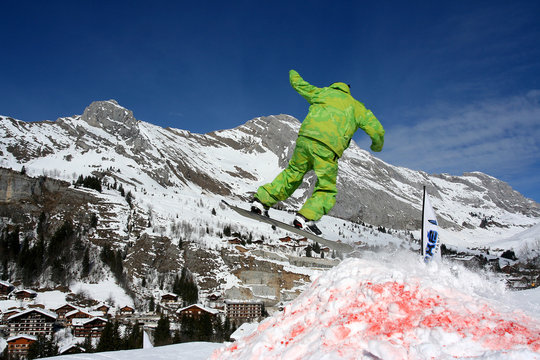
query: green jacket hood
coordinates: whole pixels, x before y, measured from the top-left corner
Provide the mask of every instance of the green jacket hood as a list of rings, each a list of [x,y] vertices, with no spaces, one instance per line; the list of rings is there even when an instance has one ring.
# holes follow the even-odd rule
[[[364,105],[351,96],[349,86],[342,82],[337,82],[327,87],[319,88],[308,83],[294,70],[289,70],[289,79],[292,86],[297,92],[309,102],[310,106],[308,113],[301,125],[298,136],[303,136],[318,140],[329,147],[338,157],[342,156],[344,150],[348,147],[355,132],[360,128],[366,132],[372,140],[371,150],[376,151],[381,151],[384,143],[384,128],[370,110],[366,109]]]
[[[330,88],[336,89],[344,92],[348,94],[350,94],[350,89],[348,85],[342,82],[337,82],[330,85]]]

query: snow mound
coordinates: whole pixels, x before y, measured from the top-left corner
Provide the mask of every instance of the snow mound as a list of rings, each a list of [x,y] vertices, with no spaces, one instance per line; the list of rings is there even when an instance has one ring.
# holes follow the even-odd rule
[[[400,253],[387,256],[373,255],[371,259],[347,259],[315,280],[309,289],[287,306],[284,311],[262,322],[254,333],[214,352],[211,359],[434,359],[476,358],[487,359],[540,359],[540,319],[503,303],[506,294],[502,285],[494,279],[475,274],[464,269],[443,264],[424,265],[419,257],[410,254]]]

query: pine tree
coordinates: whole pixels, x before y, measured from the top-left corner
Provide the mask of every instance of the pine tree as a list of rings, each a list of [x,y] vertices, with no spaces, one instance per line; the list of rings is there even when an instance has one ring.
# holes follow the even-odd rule
[[[84,253],[82,264],[82,271],[81,276],[84,278],[88,277],[90,271],[90,267],[89,250],[87,247]]]
[[[213,334],[212,320],[209,314],[204,311],[195,323],[196,327],[196,340],[203,341],[210,341]]]
[[[8,233],[5,239],[7,250],[6,254],[7,253],[10,259],[14,260],[18,257],[20,250],[20,240],[19,242],[20,234],[20,227],[16,226],[13,232]]]
[[[185,304],[193,304],[198,302],[198,288],[192,276],[187,269],[184,267],[181,272],[180,279],[176,274],[175,280],[173,286],[173,292],[181,297]]]
[[[152,312],[156,311],[155,310],[155,301],[153,296],[151,297],[150,298],[149,307],[149,311]]]
[[[83,342],[82,346],[85,350],[86,353],[91,353],[95,350],[92,343],[92,338],[91,336],[87,336],[85,339],[84,344]]]
[[[172,339],[172,343],[175,344],[177,344],[182,342],[182,336],[180,330],[176,330]]]
[[[162,316],[158,322],[156,329],[154,333],[154,340],[155,346],[159,346],[171,344],[172,341],[170,331],[170,321],[168,317],[164,317]]]
[[[123,341],[120,335],[119,326],[119,325],[118,321],[115,321],[113,325],[112,338],[113,350],[118,350],[122,349]]]
[[[114,330],[113,325],[111,322],[107,322],[103,330],[99,339],[99,341],[96,347],[96,352],[110,351],[114,350],[113,338]]]
[[[44,240],[46,229],[46,222],[47,218],[45,213],[43,212],[42,211],[38,220],[37,229],[36,229],[39,241],[40,240]]]
[[[131,330],[131,332],[127,335],[126,340],[126,349],[131,349],[142,348],[143,344],[143,330],[140,324],[137,322]]]
[[[27,359],[32,359],[48,357],[54,356],[58,354],[58,346],[54,343],[52,339],[48,339],[43,335],[39,335],[36,341],[30,345],[27,356]]]
[[[133,206],[133,201],[134,197],[131,192],[132,191],[128,191],[128,192],[125,197],[125,198],[127,202],[131,209]]]
[[[98,224],[98,216],[94,213],[93,212],[90,218],[90,227],[92,228],[96,228]]]
[[[195,331],[196,333],[194,319],[190,316],[186,315],[182,315],[180,320],[181,326],[181,333],[182,341],[185,342],[193,341],[195,338]]]
[[[223,340],[226,341],[230,341],[230,335],[232,334],[231,325],[230,321],[228,317],[226,317],[223,326]]]

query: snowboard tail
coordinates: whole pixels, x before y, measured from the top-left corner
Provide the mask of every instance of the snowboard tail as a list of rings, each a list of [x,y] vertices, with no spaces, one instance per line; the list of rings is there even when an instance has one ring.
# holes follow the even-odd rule
[[[221,200],[224,204],[239,214],[245,217],[260,221],[268,224],[273,225],[282,229],[296,234],[310,239],[322,245],[326,246],[331,249],[344,253],[348,253],[353,251],[353,247],[348,244],[325,239],[321,237],[316,235],[297,228],[293,226],[271,218],[261,215],[254,213],[250,211],[230,204],[224,200]]]

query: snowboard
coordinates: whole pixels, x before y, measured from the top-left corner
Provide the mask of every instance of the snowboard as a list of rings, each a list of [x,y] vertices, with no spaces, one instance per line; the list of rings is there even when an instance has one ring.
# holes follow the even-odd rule
[[[245,217],[263,222],[280,228],[286,231],[288,231],[307,238],[312,240],[331,249],[344,253],[348,253],[353,251],[353,247],[348,244],[330,240],[325,239],[312,233],[299,229],[293,226],[271,218],[251,212],[251,211],[232,205],[228,203],[224,200],[221,200],[224,204],[239,214]]]

